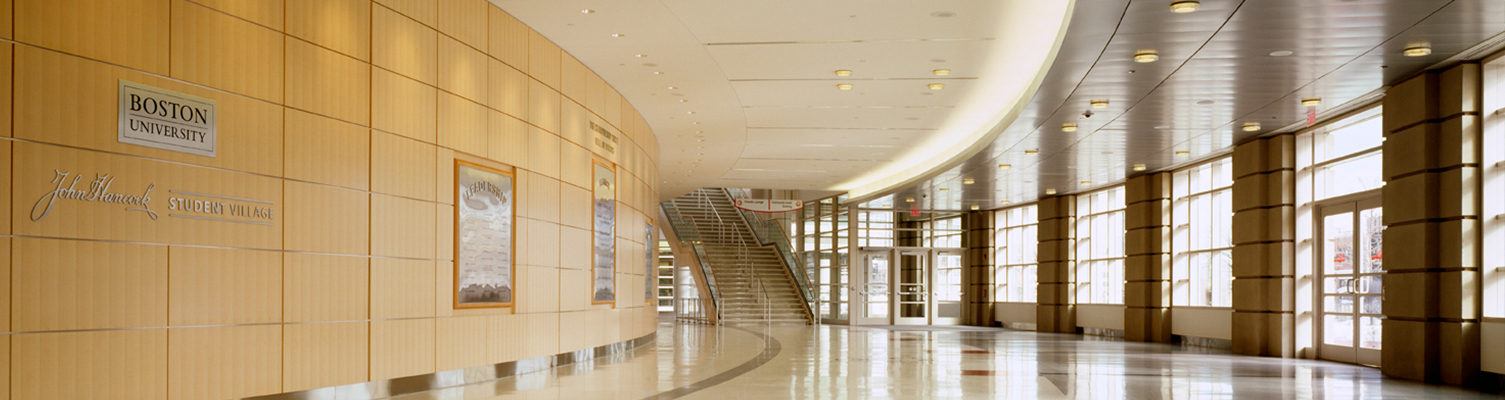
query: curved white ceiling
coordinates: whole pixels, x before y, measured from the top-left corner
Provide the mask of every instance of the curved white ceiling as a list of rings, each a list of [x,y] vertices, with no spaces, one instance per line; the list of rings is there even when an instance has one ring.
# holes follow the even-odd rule
[[[699,187],[735,187],[847,191],[856,196],[874,195],[925,179],[956,165],[987,145],[1030,99],[1060,42],[1073,1],[819,1],[590,0],[582,1],[490,0],[564,49],[609,83],[640,111],[660,138],[661,197],[671,198]],[[836,69],[853,71],[847,78],[834,75]],[[935,69],[950,69],[950,75],[934,75]],[[852,90],[838,90],[837,84],[852,84]],[[928,84],[944,84],[941,90],[930,90]]]

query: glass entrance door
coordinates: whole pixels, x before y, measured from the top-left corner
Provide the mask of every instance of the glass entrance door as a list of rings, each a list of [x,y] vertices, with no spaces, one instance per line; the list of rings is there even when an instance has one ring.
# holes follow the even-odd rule
[[[912,251],[906,250],[899,252],[897,265],[894,270],[895,291],[894,296],[894,312],[893,325],[928,325],[930,314],[930,282],[927,261],[928,251]]]
[[[1319,315],[1318,334],[1321,344],[1319,353],[1322,358],[1338,361],[1379,366],[1383,314],[1381,310],[1383,231],[1381,200],[1377,197],[1353,202],[1337,203],[1322,207],[1318,241],[1321,245],[1319,256],[1319,290],[1316,304]]]
[[[957,325],[962,323],[963,317],[963,308],[962,255],[960,251],[942,250],[934,250],[933,273],[934,286],[932,297],[933,312],[934,318],[932,323],[936,325]]]
[[[890,301],[891,287],[890,283],[892,250],[882,250],[880,251],[864,251],[861,256],[861,262],[859,270],[858,282],[854,282],[852,286],[856,292],[854,306],[854,312],[851,323],[855,325],[889,325],[891,306]]]

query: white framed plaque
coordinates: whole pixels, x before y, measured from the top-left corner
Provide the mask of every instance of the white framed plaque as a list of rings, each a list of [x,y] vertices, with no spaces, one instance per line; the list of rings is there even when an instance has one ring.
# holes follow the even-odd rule
[[[455,159],[455,233],[454,308],[492,308],[513,306],[515,297],[514,288],[515,203],[514,177],[511,173]]]

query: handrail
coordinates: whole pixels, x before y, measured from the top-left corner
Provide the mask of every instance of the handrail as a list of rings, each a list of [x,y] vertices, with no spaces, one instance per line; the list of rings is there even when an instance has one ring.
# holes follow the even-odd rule
[[[780,223],[771,223],[756,213],[738,208],[738,213],[751,229],[760,245],[771,245],[776,249],[788,272],[795,282],[804,301],[805,311],[817,325],[820,318],[815,315],[816,305],[816,297],[802,263],[789,240],[789,236]],[[749,197],[745,190],[722,189],[730,199],[745,199]]]
[[[719,288],[709,262],[709,258],[702,244],[702,237],[692,221],[686,221],[686,217],[682,215],[672,201],[664,201],[659,204],[680,242],[682,246],[687,244],[691,249],[711,301],[714,305],[713,313],[706,313],[705,317],[713,321],[718,320],[722,307],[722,301]]]

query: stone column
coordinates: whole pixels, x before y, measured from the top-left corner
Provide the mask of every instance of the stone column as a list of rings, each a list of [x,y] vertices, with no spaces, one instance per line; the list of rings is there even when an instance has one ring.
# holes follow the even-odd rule
[[[1126,183],[1126,198],[1125,225],[1126,231],[1125,296],[1124,327],[1126,340],[1171,343],[1171,261],[1170,257],[1171,233],[1171,181],[1173,174],[1167,172],[1141,175],[1129,178]]]
[[[1076,333],[1074,286],[1074,253],[1076,202],[1075,196],[1047,196],[1038,201],[1038,218],[1037,239],[1038,243],[1037,294],[1037,332]]]
[[[1250,141],[1236,146],[1233,158],[1234,181],[1232,207],[1235,213],[1232,220],[1233,258],[1233,304],[1232,333],[1233,351],[1240,354],[1283,357],[1293,357],[1295,352],[1294,286],[1295,264],[1294,254],[1295,166],[1294,136],[1289,133]]]
[[[1480,263],[1481,219],[1480,121],[1481,99],[1480,64],[1466,63],[1441,71],[1427,71],[1396,83],[1386,92],[1383,115],[1386,138],[1384,146],[1384,238],[1385,262],[1382,351],[1382,369],[1385,374],[1408,379],[1469,385],[1479,376],[1481,299]]]
[[[967,249],[965,260],[966,268],[964,275],[964,292],[963,299],[966,303],[966,320],[968,324],[976,326],[993,326],[995,319],[993,307],[994,289],[996,285],[994,278],[995,263],[993,251],[994,243],[994,224],[993,213],[989,211],[972,211],[967,213],[963,221],[963,227],[966,231],[963,244]]]

